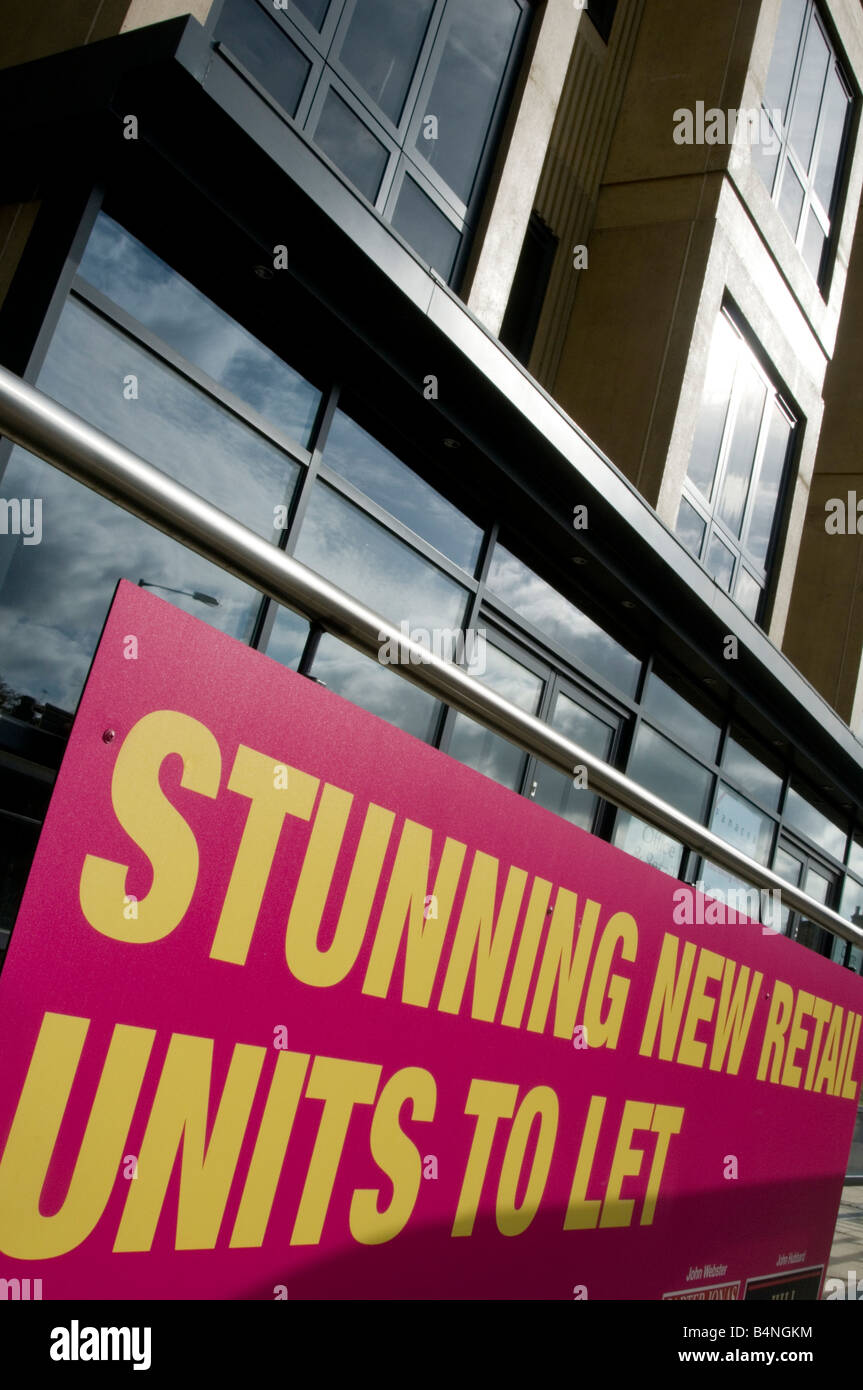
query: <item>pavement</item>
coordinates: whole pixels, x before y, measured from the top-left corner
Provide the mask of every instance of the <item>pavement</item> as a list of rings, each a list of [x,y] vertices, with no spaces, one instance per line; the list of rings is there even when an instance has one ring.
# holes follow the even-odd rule
[[[830,1261],[824,1280],[834,1278],[842,1280],[846,1287],[846,1299],[849,1271],[859,1283],[857,1291],[858,1301],[863,1297],[863,1185],[844,1186],[832,1245]]]

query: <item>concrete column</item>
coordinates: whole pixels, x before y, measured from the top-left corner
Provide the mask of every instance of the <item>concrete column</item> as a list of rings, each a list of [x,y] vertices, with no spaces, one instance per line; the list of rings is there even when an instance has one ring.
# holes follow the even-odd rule
[[[120,28],[122,32],[160,22],[167,19],[189,14],[203,24],[206,20],[215,0],[124,0],[128,8]]]
[[[851,531],[848,504],[849,491],[863,502],[863,463],[860,456],[863,437],[863,394],[860,383],[860,364],[863,351],[863,219],[858,220],[835,351],[824,384],[824,414],[806,512],[783,650],[815,687],[860,736],[863,715],[863,535]],[[827,532],[827,502],[839,498],[845,506],[846,533]]]
[[[500,330],[534,201],[578,26],[589,22],[585,10],[577,9],[570,0],[547,0],[524,82],[515,108],[514,121],[495,183],[487,199],[484,217],[477,240],[479,250],[469,277],[468,306],[495,335]]]

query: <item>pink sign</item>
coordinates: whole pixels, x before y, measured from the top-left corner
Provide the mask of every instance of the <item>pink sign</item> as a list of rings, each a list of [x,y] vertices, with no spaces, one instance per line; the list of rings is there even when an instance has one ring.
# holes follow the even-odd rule
[[[828,1256],[856,1110],[863,981],[777,933],[680,909],[681,885],[127,583],[120,584],[74,726],[0,982],[0,1279],[41,1280],[42,1298],[273,1299],[294,1298],[712,1299],[816,1297]]]

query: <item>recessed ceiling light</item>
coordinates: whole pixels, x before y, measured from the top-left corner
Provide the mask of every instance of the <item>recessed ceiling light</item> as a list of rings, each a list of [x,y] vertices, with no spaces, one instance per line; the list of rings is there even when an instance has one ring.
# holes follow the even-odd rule
[[[444,446],[449,449],[459,449],[461,446],[461,442],[455,438],[449,437],[444,437],[443,442]]]
[[[583,566],[588,564],[588,561],[586,557],[575,556],[572,561],[575,565]]]
[[[263,264],[256,264],[253,269],[255,275],[262,280],[272,280],[274,277],[274,270]]]
[[[635,602],[627,599],[628,600],[622,600],[621,603],[624,608],[633,609],[637,606]]]

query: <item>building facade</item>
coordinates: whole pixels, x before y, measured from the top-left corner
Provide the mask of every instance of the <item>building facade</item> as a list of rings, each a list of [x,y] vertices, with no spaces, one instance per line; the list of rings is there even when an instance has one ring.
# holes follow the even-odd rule
[[[848,919],[863,924],[863,633],[856,526],[857,354],[863,297],[861,96],[863,15],[854,0],[686,0],[590,0],[120,0],[49,7],[0,0],[0,112],[7,155],[0,170],[0,363],[422,640],[460,635],[460,654],[479,678]],[[686,848],[413,685],[6,440],[0,444],[0,822],[3,827],[0,948],[7,944],[63,747],[116,583],[127,577],[631,854],[716,893],[742,886]],[[782,930],[860,974],[863,950],[784,909]]]

